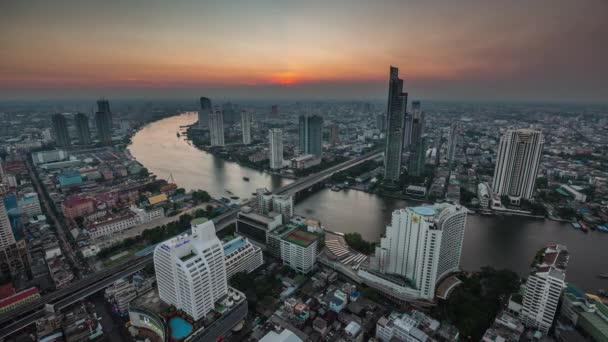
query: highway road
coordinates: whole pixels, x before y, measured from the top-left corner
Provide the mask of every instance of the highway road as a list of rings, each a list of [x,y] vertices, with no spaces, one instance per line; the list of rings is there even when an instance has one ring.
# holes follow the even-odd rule
[[[0,339],[5,337],[33,323],[39,318],[44,316],[44,306],[51,303],[57,311],[62,309],[105,288],[117,280],[140,270],[153,261],[153,254],[150,254],[125,261],[112,267],[77,281],[66,288],[48,294],[35,301],[0,315]],[[377,158],[382,152],[375,151],[345,162],[277,189],[276,194],[287,194],[292,195],[330,177],[336,173],[357,165],[365,161]],[[240,208],[232,208],[213,219],[217,232],[223,229],[235,221]]]

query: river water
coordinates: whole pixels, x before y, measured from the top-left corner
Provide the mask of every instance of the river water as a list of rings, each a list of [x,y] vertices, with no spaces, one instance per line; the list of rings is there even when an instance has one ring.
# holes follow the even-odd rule
[[[534,253],[545,245],[559,243],[567,246],[571,254],[567,275],[567,280],[588,291],[594,291],[600,288],[608,288],[608,281],[597,278],[597,273],[608,273],[608,234],[593,231],[587,234],[573,229],[570,224],[522,217],[491,217],[470,215],[467,220],[461,267],[466,270],[476,270],[485,265],[514,270],[525,276]],[[204,189],[214,196],[228,196],[226,189],[241,197],[248,197],[259,187],[275,188],[288,184],[291,180],[253,170],[231,162],[226,162],[188,144],[184,139],[175,136],[180,126],[192,124],[197,120],[196,115],[187,113],[157,121],[146,126],[133,137],[129,150],[136,159],[160,178],[168,178],[171,173],[178,186],[188,189]],[[346,233],[357,232],[370,241],[378,240],[395,209],[418,204],[405,201],[382,197],[353,190],[334,191],[324,189],[302,200],[296,207],[296,214],[320,219],[327,229]],[[244,181],[243,177],[251,178],[249,182]]]

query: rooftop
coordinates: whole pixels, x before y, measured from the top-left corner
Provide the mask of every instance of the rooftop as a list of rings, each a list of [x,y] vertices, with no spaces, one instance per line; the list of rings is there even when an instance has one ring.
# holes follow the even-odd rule
[[[284,240],[302,247],[307,247],[319,239],[319,235],[312,233],[299,228],[292,232],[288,235],[283,237],[283,241]]]
[[[436,210],[432,207],[422,206],[418,206],[420,207],[411,207],[410,209],[416,213],[423,216],[435,216],[436,214]]]
[[[170,306],[161,301],[157,289],[155,288],[137,297],[132,301],[130,302],[129,307],[136,307],[140,308],[159,314]]]
[[[191,221],[191,225],[194,226],[201,224],[202,224],[208,221],[208,219],[203,217],[199,218],[196,218]]]
[[[239,249],[247,244],[247,242],[244,238],[240,237],[238,237],[234,239],[223,245],[224,251],[224,255],[228,255]]]

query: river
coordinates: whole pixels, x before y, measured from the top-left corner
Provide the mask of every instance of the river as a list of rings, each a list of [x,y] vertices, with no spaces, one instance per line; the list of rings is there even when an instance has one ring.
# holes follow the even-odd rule
[[[597,273],[608,273],[608,238],[608,234],[593,231],[587,234],[573,229],[569,224],[523,217],[491,217],[469,215],[467,222],[461,265],[464,270],[476,270],[485,265],[513,270],[525,276],[532,258],[538,249],[545,245],[559,243],[567,246],[571,254],[567,275],[567,280],[586,290],[594,291],[600,288],[608,288],[608,281],[597,278]],[[239,197],[249,197],[259,186],[274,189],[292,181],[250,169],[231,162],[226,162],[188,144],[183,137],[178,138],[176,134],[180,126],[192,124],[197,120],[196,115],[187,113],[157,121],[146,126],[133,137],[129,150],[134,157],[152,172],[162,178],[168,178],[171,173],[178,186],[188,189],[204,189],[214,196],[227,196],[226,188]],[[382,197],[353,190],[334,191],[324,189],[306,198],[296,205],[296,214],[320,219],[327,229],[346,233],[357,232],[370,241],[377,241],[390,220],[392,210],[411,204],[405,201]],[[250,182],[243,181],[243,177],[250,177]]]

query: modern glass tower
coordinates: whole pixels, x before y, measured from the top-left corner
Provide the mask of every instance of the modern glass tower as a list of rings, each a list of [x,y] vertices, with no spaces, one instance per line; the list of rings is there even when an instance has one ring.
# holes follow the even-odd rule
[[[95,119],[98,136],[100,142],[107,145],[111,145],[112,141],[112,114],[110,108],[109,101],[105,99],[101,99],[97,101],[98,109],[95,115]]]
[[[403,92],[403,80],[398,77],[398,68],[390,66],[389,90],[386,121],[387,125],[384,169],[384,180],[388,182],[398,182],[401,171],[401,161],[403,147],[405,122],[406,118],[407,94]]]
[[[92,143],[89,123],[89,119],[87,115],[83,113],[77,113],[74,118],[74,121],[78,137],[79,144],[84,145],[88,145]]]
[[[421,109],[421,105],[420,101],[412,101],[412,111],[411,118],[408,122],[409,126],[406,135],[409,134],[410,136],[410,143],[409,147],[411,151],[415,151],[418,147],[418,145],[421,141],[422,136],[424,135],[425,129],[425,113]]]
[[[282,168],[283,164],[283,144],[282,129],[274,128],[269,130],[270,162],[270,169],[278,169]]]
[[[517,130],[508,130],[502,137],[499,144],[497,154],[497,160],[493,178],[493,191],[501,196],[506,195],[510,197],[511,202],[517,203],[522,199],[530,199],[533,194],[544,143],[544,139],[542,134],[539,130],[525,129],[519,129]]]
[[[54,136],[55,142],[58,147],[69,147],[71,144],[70,135],[69,137],[67,121],[64,115],[60,114],[55,114],[51,116],[52,124],[52,129]]]
[[[210,137],[211,142],[211,146],[225,146],[224,136],[224,132],[223,115],[222,111],[217,110],[217,111],[211,113],[209,117]]]
[[[243,110],[241,113],[241,120],[242,138],[243,144],[247,145],[252,143],[251,142],[252,140],[251,136],[252,114],[250,111]]]
[[[310,116],[302,115],[299,118],[299,140],[300,154],[311,154],[322,158],[322,140],[323,134],[322,130],[323,126],[323,117],[315,115]]]
[[[198,125],[201,129],[209,126],[209,118],[210,114],[212,111],[212,104],[210,99],[205,97],[201,97],[200,100],[200,106],[201,108],[198,114]]]

